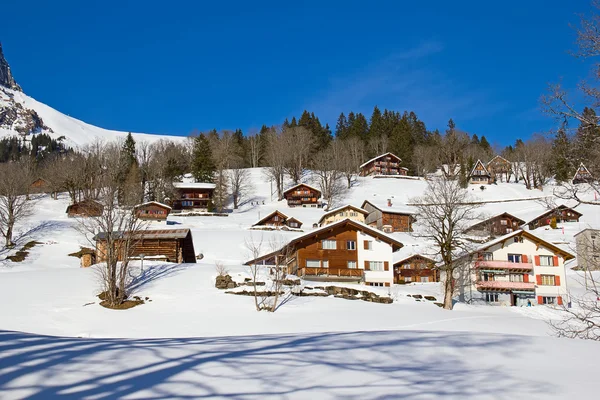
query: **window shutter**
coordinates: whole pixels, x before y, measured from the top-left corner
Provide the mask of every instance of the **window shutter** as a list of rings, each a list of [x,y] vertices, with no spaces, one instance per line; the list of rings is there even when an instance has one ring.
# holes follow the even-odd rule
[[[539,305],[543,304],[543,300],[542,296],[537,296],[537,300],[538,304],[541,304]]]
[[[553,259],[553,264],[554,266],[558,266],[559,265],[558,260],[558,256],[554,256]]]
[[[555,286],[560,286],[560,276],[555,276]]]
[[[385,282],[385,287],[390,287],[390,283],[389,282]]]
[[[563,300],[561,296],[558,296],[557,299],[557,304],[559,305],[563,305]]]
[[[384,271],[389,271],[389,263],[390,262],[386,261],[384,263]]]
[[[539,255],[535,255],[534,257],[535,261],[535,265],[538,266],[540,266],[540,257]]]
[[[522,262],[524,263],[528,263],[528,259],[527,255],[522,255]]]
[[[542,283],[542,276],[540,275],[536,275],[536,281],[537,285],[541,285]]]
[[[523,276],[523,282],[525,283],[529,283],[529,274],[525,273]]]
[[[364,243],[364,249],[367,250],[368,250],[369,246],[368,248],[369,244],[369,241],[365,240]]]
[[[364,269],[366,270],[370,270],[370,266],[368,261],[364,261]]]

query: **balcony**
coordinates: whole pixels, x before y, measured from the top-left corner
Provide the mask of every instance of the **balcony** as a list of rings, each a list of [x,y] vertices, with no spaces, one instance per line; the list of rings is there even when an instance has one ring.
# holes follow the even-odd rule
[[[298,276],[311,276],[334,277],[362,278],[364,270],[363,269],[337,268],[323,268],[309,267],[305,267],[298,270]]]
[[[524,290],[535,290],[535,283],[529,282],[521,282],[499,281],[479,281],[475,284],[478,290],[496,290],[501,291]]]
[[[485,269],[510,270],[533,271],[533,264],[528,262],[526,263],[521,262],[519,263],[508,261],[486,261],[482,260],[480,261],[476,261],[476,268]]]

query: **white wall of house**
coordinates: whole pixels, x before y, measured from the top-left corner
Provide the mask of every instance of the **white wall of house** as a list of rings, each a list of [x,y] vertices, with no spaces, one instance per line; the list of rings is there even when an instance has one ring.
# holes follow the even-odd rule
[[[330,224],[345,219],[351,219],[365,224],[365,215],[353,209],[347,208],[348,209],[343,209],[333,214],[328,216],[323,220],[322,225]]]
[[[359,231],[357,235],[358,267],[363,269],[365,265],[365,261],[380,261],[384,266],[386,261],[388,264],[388,271],[377,271],[369,270],[365,271],[365,282],[374,282],[393,283],[393,250],[391,245],[365,233]],[[371,249],[367,251],[364,247],[364,241],[371,241]]]

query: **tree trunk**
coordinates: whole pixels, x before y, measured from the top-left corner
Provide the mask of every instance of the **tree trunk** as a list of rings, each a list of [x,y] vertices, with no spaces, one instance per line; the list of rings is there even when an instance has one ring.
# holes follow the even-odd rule
[[[444,304],[443,308],[448,310],[452,310],[453,308],[453,279],[451,271],[446,271],[445,281],[444,286]]]
[[[9,222],[9,223],[7,226],[5,234],[5,244],[7,248],[11,248],[15,245],[14,244],[12,241],[13,227],[13,223]]]

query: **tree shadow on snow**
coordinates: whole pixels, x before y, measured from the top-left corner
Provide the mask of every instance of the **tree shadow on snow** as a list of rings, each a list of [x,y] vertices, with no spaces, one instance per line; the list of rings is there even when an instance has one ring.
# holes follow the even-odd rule
[[[332,398],[377,399],[428,398],[469,399],[488,397],[507,399],[528,397],[539,398],[555,392],[557,387],[549,380],[541,382],[514,368],[520,352],[534,345],[531,338],[472,334],[406,331],[326,333],[261,336],[167,339],[84,339],[52,337],[0,330],[0,393],[9,398],[49,399],[60,398],[167,398],[194,399],[216,397],[237,399],[254,398]],[[494,354],[496,358],[486,363],[487,356]]]
[[[159,265],[153,265],[145,267],[143,271],[139,275],[133,276],[127,289],[132,296],[144,288],[156,281],[176,274],[189,267],[189,264],[161,264]]]

